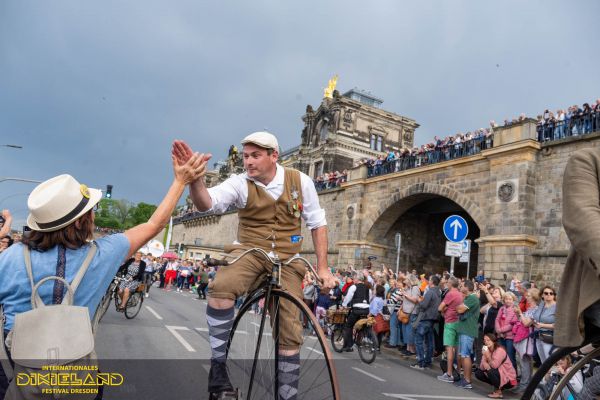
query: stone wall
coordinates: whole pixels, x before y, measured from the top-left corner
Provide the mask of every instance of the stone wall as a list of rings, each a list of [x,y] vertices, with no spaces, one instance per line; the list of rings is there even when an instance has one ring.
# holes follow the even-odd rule
[[[395,267],[396,253],[393,236],[400,231],[403,236],[402,268],[437,271],[448,268],[449,258],[443,255],[441,229],[443,213],[457,212],[469,219],[474,247],[471,272],[481,268],[497,283],[504,282],[504,275],[558,284],[570,244],[562,227],[562,175],[569,156],[578,149],[600,145],[600,133],[577,137],[543,145],[531,139],[532,121],[528,121],[497,132],[506,143],[475,155],[409,170],[367,179],[365,171],[352,171],[350,181],[338,188],[320,193],[320,202],[328,216],[329,264],[344,267],[350,264],[362,267],[370,257],[377,257],[375,265],[386,264]],[[237,214],[231,213],[219,216],[207,217],[175,226],[172,242],[193,246],[197,239],[204,248],[219,249],[236,238]],[[422,215],[417,212],[428,201],[443,207],[453,204],[455,208]],[[314,261],[314,254],[310,232],[303,228],[304,241],[302,252]],[[456,269],[457,274],[464,275],[464,265]],[[519,138],[515,143],[509,138]]]

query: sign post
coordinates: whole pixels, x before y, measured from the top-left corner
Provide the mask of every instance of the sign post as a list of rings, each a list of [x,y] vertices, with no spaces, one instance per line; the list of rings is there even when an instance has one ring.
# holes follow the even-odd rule
[[[396,270],[396,276],[398,275],[399,269],[399,263],[401,244],[401,233],[396,233],[395,238],[395,242],[397,250]]]
[[[469,279],[470,271],[470,260],[471,244],[471,240],[466,239],[468,240],[463,241],[462,252],[459,262],[463,262],[462,263],[466,262],[467,264],[467,279]]]
[[[443,226],[443,232],[449,242],[452,242],[458,245],[458,252],[455,247],[449,249],[447,241],[446,248],[446,255],[451,257],[450,275],[454,275],[454,257],[461,257],[462,253],[462,243],[466,238],[468,234],[468,225],[463,217],[456,215],[452,215],[445,220]]]

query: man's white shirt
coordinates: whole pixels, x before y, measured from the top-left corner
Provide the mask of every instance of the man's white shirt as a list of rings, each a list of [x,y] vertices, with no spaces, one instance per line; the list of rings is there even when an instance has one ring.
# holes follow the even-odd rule
[[[348,307],[352,300],[356,290],[356,285],[354,284],[349,288],[347,293],[342,304],[343,307]],[[369,308],[369,303],[357,303],[352,306],[358,308]],[[371,298],[372,290],[369,289],[369,298]]]
[[[219,185],[207,189],[211,198],[212,206],[209,211],[218,212],[225,212],[231,204],[239,208],[245,208],[248,196],[248,191],[247,180],[251,180],[258,186],[265,190],[275,201],[283,194],[285,171],[283,167],[277,164],[276,176],[267,186],[251,178],[246,173],[233,175]],[[301,187],[303,202],[303,210],[301,215],[307,226],[311,230],[326,225],[325,211],[320,206],[318,196],[313,181],[306,175],[300,172]]]

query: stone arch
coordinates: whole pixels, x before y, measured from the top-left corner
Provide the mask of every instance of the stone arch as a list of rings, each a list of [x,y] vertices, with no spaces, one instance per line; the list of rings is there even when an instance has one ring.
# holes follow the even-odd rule
[[[426,200],[438,197],[444,197],[454,202],[465,210],[480,228],[484,227],[484,214],[479,206],[463,194],[453,189],[446,186],[430,183],[422,182],[406,187],[380,203],[379,207],[375,213],[365,219],[364,227],[366,232],[366,240],[370,242],[376,242],[385,235],[399,217],[412,207]]]

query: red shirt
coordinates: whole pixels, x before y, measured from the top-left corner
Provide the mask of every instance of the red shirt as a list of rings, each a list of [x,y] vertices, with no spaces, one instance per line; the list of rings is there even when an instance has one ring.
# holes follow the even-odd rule
[[[442,303],[447,305],[446,309],[444,313],[444,319],[445,323],[449,323],[458,322],[459,318],[457,310],[457,307],[463,303],[463,296],[456,288],[452,288],[446,295]]]

